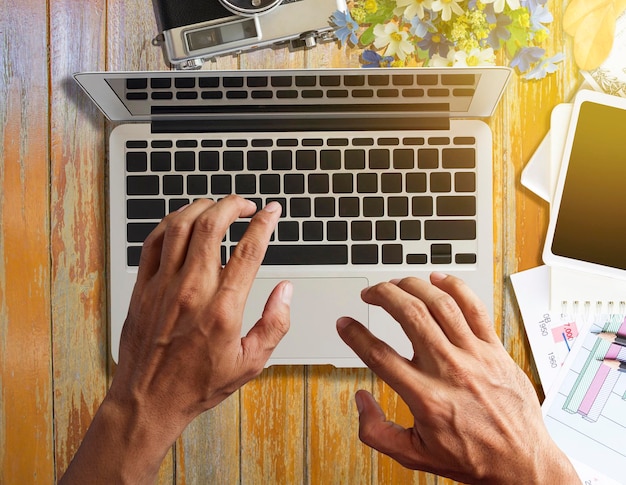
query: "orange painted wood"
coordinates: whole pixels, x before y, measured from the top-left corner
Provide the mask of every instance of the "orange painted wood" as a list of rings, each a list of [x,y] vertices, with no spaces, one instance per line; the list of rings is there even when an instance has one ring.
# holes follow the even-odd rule
[[[2,199],[0,211],[0,380],[2,387],[0,398],[0,483],[31,483],[48,480],[53,476],[54,459],[52,402],[50,300],[49,186],[48,80],[46,44],[46,1],[32,0],[21,2],[18,9],[3,0],[0,4],[0,155],[0,192]]]

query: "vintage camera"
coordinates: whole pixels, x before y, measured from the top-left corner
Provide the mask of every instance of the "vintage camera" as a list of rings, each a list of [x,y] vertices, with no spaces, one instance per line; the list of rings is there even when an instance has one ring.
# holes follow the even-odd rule
[[[154,0],[154,6],[161,34],[158,39],[164,43],[166,56],[171,65],[178,69],[191,69],[200,68],[204,62],[218,56],[284,43],[290,43],[292,48],[313,47],[317,42],[334,39],[334,32],[328,21],[335,10],[347,11],[346,0]]]

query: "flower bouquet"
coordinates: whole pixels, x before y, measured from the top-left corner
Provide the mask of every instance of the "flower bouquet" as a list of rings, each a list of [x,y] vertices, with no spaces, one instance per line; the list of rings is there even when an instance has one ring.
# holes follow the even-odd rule
[[[554,19],[545,5],[547,0],[353,0],[348,2],[347,12],[336,11],[330,19],[342,46],[359,47],[364,49],[360,59],[364,67],[431,66],[435,67],[496,65],[496,52],[502,50],[510,65],[527,79],[540,79],[557,70],[557,64],[565,58],[561,52],[548,57],[544,44],[549,34],[548,26]]]

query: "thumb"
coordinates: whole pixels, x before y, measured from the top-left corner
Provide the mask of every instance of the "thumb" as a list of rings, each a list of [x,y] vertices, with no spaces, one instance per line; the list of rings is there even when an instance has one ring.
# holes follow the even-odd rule
[[[293,293],[293,285],[288,281],[283,281],[276,286],[268,298],[262,316],[242,340],[242,344],[247,358],[255,361],[262,360],[264,365],[269,358],[272,352],[287,332],[290,325],[290,305]]]
[[[391,457],[407,468],[415,468],[416,451],[411,431],[387,419],[385,413],[372,395],[368,391],[361,390],[356,393],[355,398],[359,415],[359,438],[365,444]]]

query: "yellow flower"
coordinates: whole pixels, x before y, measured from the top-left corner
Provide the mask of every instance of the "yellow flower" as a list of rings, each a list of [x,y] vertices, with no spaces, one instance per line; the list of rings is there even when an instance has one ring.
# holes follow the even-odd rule
[[[530,27],[530,13],[526,10],[519,14],[517,21],[522,28],[527,29]]]
[[[370,14],[374,13],[378,10],[378,6],[376,0],[366,0],[364,4],[364,8],[366,12]]]
[[[543,43],[548,37],[548,33],[546,30],[540,29],[542,30],[536,31],[534,37],[534,41],[539,44]]]
[[[364,8],[360,7],[354,7],[350,12],[353,18],[357,24],[361,24],[364,23],[367,13]]]

